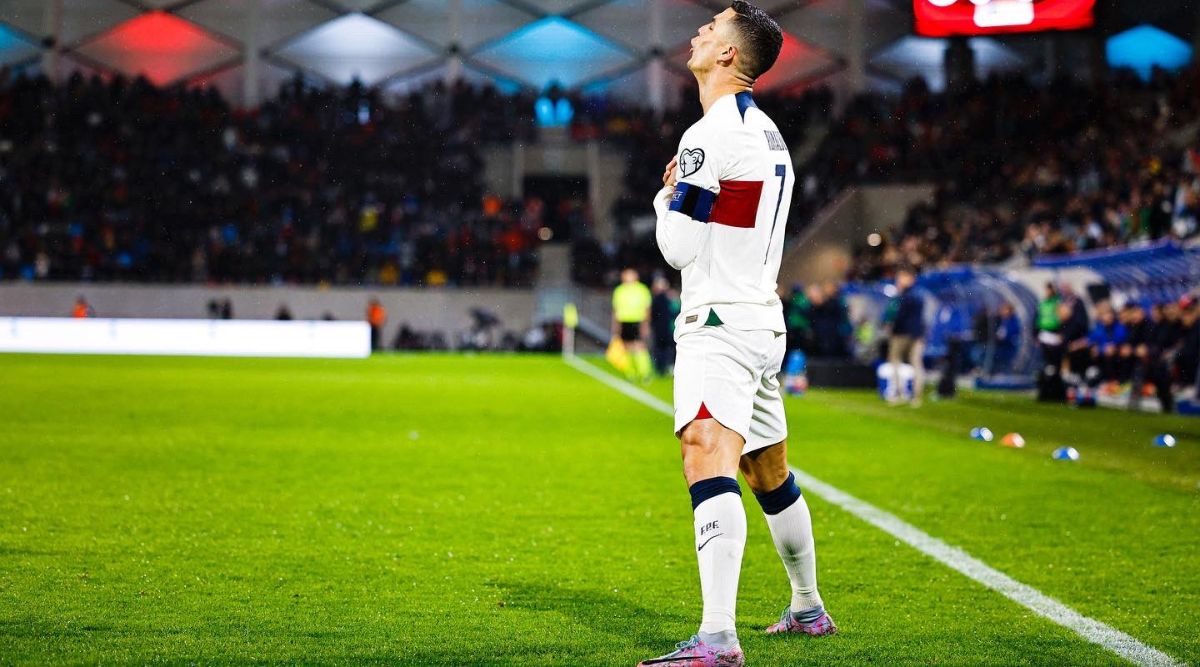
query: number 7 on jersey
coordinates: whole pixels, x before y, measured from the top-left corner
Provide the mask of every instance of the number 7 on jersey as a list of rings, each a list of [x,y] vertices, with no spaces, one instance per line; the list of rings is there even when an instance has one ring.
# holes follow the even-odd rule
[[[775,170],[775,175],[780,178],[780,183],[775,212],[773,216],[772,226],[768,238],[768,242],[766,254],[764,258],[764,265],[769,261],[770,248],[773,242],[773,237],[781,204],[786,182],[786,164],[777,164]]]

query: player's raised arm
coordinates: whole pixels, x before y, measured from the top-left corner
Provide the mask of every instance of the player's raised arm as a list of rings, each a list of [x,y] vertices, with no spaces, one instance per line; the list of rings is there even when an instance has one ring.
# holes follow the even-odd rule
[[[654,204],[657,216],[656,233],[657,244],[665,259],[673,268],[681,270],[696,260],[707,240],[709,229],[707,224],[720,189],[718,167],[719,151],[712,140],[706,141],[689,132],[685,135],[674,162],[674,171],[669,164],[664,177],[664,186],[655,197]]]

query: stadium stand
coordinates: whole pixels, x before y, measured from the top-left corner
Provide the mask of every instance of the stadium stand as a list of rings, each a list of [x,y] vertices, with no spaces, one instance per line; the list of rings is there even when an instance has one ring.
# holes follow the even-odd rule
[[[216,92],[155,87],[143,79],[85,79],[76,75],[60,87],[43,78],[14,77],[0,88],[0,279],[164,282],[529,286],[536,263],[536,234],[543,211],[537,201],[518,202],[486,197],[480,183],[480,145],[528,136],[533,127],[528,105],[499,103],[495,89],[436,85],[393,106],[383,104],[377,92],[355,85],[340,89],[314,89],[295,83],[255,111],[235,112]]]
[[[1197,235],[1198,201],[1197,104],[1193,94],[1198,72],[1193,69],[1174,77],[1161,73],[1148,82],[1126,75],[1092,85],[1061,81],[1040,88],[1019,77],[996,77],[956,92],[931,94],[919,82],[911,84],[897,101],[866,95],[851,104],[811,163],[831,191],[848,182],[929,181],[939,185],[934,204],[912,208],[902,226],[888,233],[878,247],[860,246],[851,277],[869,280],[890,275],[897,266],[935,267],[967,262],[998,262],[1035,255],[1110,247],[1142,239],[1185,238]]]
[[[431,85],[391,106],[375,90],[355,85],[317,90],[294,83],[254,111],[237,112],[216,93],[156,88],[144,80],[72,78],[59,88],[40,78],[15,77],[0,88],[6,178],[0,183],[0,278],[267,283],[528,285],[535,265],[536,232],[546,211],[538,203],[486,198],[480,181],[482,145],[535,137],[532,96],[506,97],[489,87]],[[1175,77],[1123,78],[1095,87],[1061,81],[1042,89],[1018,77],[993,78],[960,91],[933,94],[916,81],[895,101],[868,94],[852,100],[802,167],[789,230],[796,232],[831,198],[850,184],[889,181],[933,181],[940,187],[934,204],[916,207],[878,247],[860,247],[850,277],[868,281],[889,275],[900,264],[923,268],[1107,247],[1143,238],[1191,237],[1200,229],[1200,153],[1193,150],[1198,106],[1189,95],[1196,71]],[[649,110],[598,97],[570,97],[577,110],[568,132],[574,140],[602,139],[629,148],[624,194],[614,206],[615,240],[604,244],[583,234],[575,243],[575,280],[582,285],[606,286],[622,266],[637,266],[646,276],[664,268],[644,225],[646,192],[699,106],[687,103],[657,119]],[[819,87],[797,96],[763,95],[760,104],[773,111],[793,149],[832,113],[832,92]]]
[[[1072,268],[1085,268],[1095,272],[1104,283],[1124,300],[1153,303],[1164,303],[1177,301],[1200,290],[1200,247],[1188,248],[1173,240],[1165,240],[1141,247],[1109,249],[1058,256],[1042,256],[1035,259],[1033,265],[1038,268],[1057,270]]]
[[[1039,86],[1020,76],[995,76],[960,89],[933,94],[920,80],[911,81],[898,98],[869,94],[854,98],[834,121],[832,92],[821,87],[795,97],[765,98],[763,108],[779,107],[774,116],[786,119],[789,144],[795,149],[809,136],[821,136],[810,157],[801,164],[788,232],[798,234],[815,214],[849,186],[878,183],[935,183],[938,189],[934,202],[912,208],[901,226],[884,235],[879,246],[859,245],[847,279],[872,281],[890,276],[901,265],[930,270],[965,263],[1025,262],[1042,253],[1065,253],[1118,246],[1140,240],[1195,237],[1200,231],[1200,155],[1196,141],[1200,110],[1193,94],[1199,70],[1192,69],[1173,76],[1160,72],[1148,82],[1123,73],[1094,85],[1062,80]],[[645,273],[663,269],[649,229],[636,223],[645,212],[646,183],[655,183],[667,152],[697,112],[685,102],[681,111],[666,115],[657,125],[647,113],[610,105],[600,126],[615,130],[605,137],[628,140],[634,149],[626,175],[626,191],[614,212],[619,232],[616,243],[607,247],[586,238],[576,247],[579,283],[597,285],[613,281],[595,267],[636,265]]]
[[[492,88],[436,83],[393,102],[363,85],[316,89],[294,81],[257,109],[237,111],[215,92],[156,87],[143,79],[73,77],[58,87],[41,78],[0,78],[0,279],[187,283],[530,287],[537,270],[538,231],[551,211],[537,198],[509,202],[486,193],[481,179],[483,147],[537,137],[532,95],[506,96]],[[898,99],[860,95],[832,123],[833,93],[821,87],[796,95],[762,95],[758,103],[773,112],[793,149],[810,142],[812,158],[803,163],[789,228],[793,233],[843,188],[860,183],[922,181],[938,184],[936,201],[910,209],[906,221],[875,248],[861,247],[849,278],[870,283],[906,264],[924,270],[919,287],[933,299],[928,355],[944,357],[948,339],[962,343],[961,369],[1011,373],[1028,374],[1041,362],[1033,341],[1036,298],[993,269],[962,269],[961,264],[1032,261],[1035,269],[1087,268],[1122,297],[1145,305],[1175,302],[1197,289],[1200,257],[1175,241],[1197,234],[1200,200],[1197,104],[1188,94],[1198,75],[1190,70],[1176,77],[1158,76],[1148,82],[1119,76],[1107,86],[1054,82],[1053,91],[1014,77],[998,77],[937,95],[913,81]],[[610,286],[620,268],[632,265],[645,276],[669,275],[646,224],[645,198],[682,132],[699,113],[693,100],[662,116],[611,99],[562,93],[576,111],[566,131],[572,141],[604,140],[629,151],[623,194],[614,207],[615,239],[604,244],[584,233],[574,239],[571,267],[576,285]],[[814,357],[874,356],[881,287],[827,285],[796,288],[788,298],[793,346]],[[1014,348],[998,354],[994,344],[1004,302],[1015,307]],[[1122,243],[1161,238],[1172,239],[1135,250],[1107,250]],[[1174,377],[1190,376],[1175,364]]]

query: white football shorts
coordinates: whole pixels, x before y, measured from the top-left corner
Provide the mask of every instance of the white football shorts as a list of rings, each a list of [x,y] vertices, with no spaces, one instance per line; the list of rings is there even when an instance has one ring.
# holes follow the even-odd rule
[[[778,378],[786,351],[786,335],[767,330],[738,330],[722,325],[702,327],[678,337],[674,382],[675,433],[677,438],[684,428],[700,414],[702,405],[712,417],[724,426],[740,434],[745,440],[743,454],[778,443],[787,437],[786,417]]]

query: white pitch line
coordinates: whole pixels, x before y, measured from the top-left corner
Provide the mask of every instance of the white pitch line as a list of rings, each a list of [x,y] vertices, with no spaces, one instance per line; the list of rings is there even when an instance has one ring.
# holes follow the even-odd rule
[[[898,517],[855,497],[792,466],[796,479],[805,490],[891,535],[922,553],[1043,617],[1074,632],[1086,640],[1110,651],[1134,664],[1146,667],[1177,667],[1183,664],[1162,651],[1141,642],[1131,636],[1104,623],[1086,616],[1030,586],[1019,582],[964,551],[932,536]],[[633,399],[668,416],[674,415],[670,405],[636,386],[618,379],[575,357],[563,357],[569,365]]]
[[[673,408],[670,404],[627,382],[620,380],[588,363],[580,360],[574,356],[564,356],[563,358],[569,365],[631,398],[669,416],[673,416]]]

